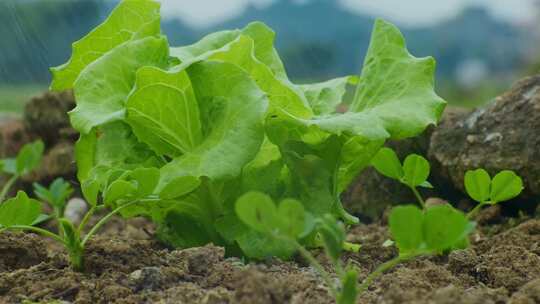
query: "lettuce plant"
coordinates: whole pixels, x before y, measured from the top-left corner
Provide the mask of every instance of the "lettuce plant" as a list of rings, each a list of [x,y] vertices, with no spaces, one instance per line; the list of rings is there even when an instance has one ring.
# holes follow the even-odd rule
[[[249,191],[263,192],[277,202],[289,197],[299,202],[316,220],[329,214],[349,224],[359,221],[344,210],[339,196],[358,173],[365,168],[387,139],[400,139],[417,135],[429,125],[437,122],[446,103],[432,89],[435,61],[431,58],[414,58],[406,49],[404,38],[396,27],[382,20],[376,20],[368,53],[360,76],[349,76],[314,84],[296,85],[289,80],[274,45],[274,32],[259,21],[240,29],[213,33],[188,46],[170,47],[160,30],[159,3],[149,0],[123,0],[106,20],[74,45],[72,57],[66,64],[52,69],[53,77],[51,88],[56,90],[73,89],[78,104],[70,114],[71,123],[81,134],[76,149],[78,176],[86,199],[94,206],[100,202],[115,209],[132,200],[147,202],[127,207],[120,212],[124,216],[145,216],[157,223],[159,238],[175,246],[187,247],[213,243],[225,246],[228,250],[254,258],[270,256],[290,257],[296,249],[271,240],[262,232],[249,228],[235,213],[235,201]],[[356,86],[356,92],[345,114],[335,112],[349,86]],[[298,239],[305,245],[314,245],[313,231],[311,236]]]
[[[34,170],[40,165],[44,149],[43,141],[39,140],[23,146],[15,158],[10,158],[0,159],[0,172],[11,176],[10,177],[3,186],[0,192],[0,202],[4,201],[10,190],[17,180],[21,177],[32,172]]]

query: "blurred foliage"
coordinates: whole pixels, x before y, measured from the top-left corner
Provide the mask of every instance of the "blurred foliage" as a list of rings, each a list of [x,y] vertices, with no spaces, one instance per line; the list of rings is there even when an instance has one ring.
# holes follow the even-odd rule
[[[438,61],[437,76],[438,91],[452,103],[459,105],[474,106],[485,103],[508,87],[519,75],[516,71],[539,71],[540,56],[531,56],[530,52],[536,45],[537,39],[531,39],[531,31],[524,27],[517,27],[494,18],[484,8],[470,7],[455,17],[430,27],[402,28],[412,53],[418,56],[434,56]],[[163,20],[163,28],[173,46],[192,43],[205,34],[216,30],[244,27],[249,21],[260,20],[270,25],[277,33],[277,46],[292,79],[298,82],[315,81],[350,74],[356,74],[360,68],[368,43],[374,17],[354,13],[342,7],[335,0],[314,0],[301,3],[290,0],[281,0],[263,8],[253,6],[248,8],[239,16],[220,24],[203,29],[190,27],[178,19]],[[15,111],[22,106],[15,105],[36,85],[27,85],[35,83],[46,86],[50,79],[48,68],[66,61],[71,53],[70,43],[80,38],[101,21],[116,4],[117,0],[0,0],[0,37],[2,44],[0,51],[0,86],[5,93],[0,92],[0,111]],[[462,79],[465,63],[472,62],[480,65],[480,71],[475,80]],[[22,85],[20,94],[13,94],[13,85]],[[535,68],[525,69],[524,64]]]
[[[46,86],[41,84],[12,85],[0,85],[0,119],[7,117],[15,117],[19,115],[22,111],[26,102],[33,96],[34,96],[46,89]]]

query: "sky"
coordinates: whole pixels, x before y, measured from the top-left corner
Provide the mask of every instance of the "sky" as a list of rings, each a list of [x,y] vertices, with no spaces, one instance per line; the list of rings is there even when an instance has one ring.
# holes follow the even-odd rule
[[[536,0],[416,0],[334,0],[339,2],[345,7],[353,11],[370,14],[403,24],[413,26],[429,25],[451,17],[458,13],[466,6],[475,4],[486,7],[493,15],[512,22],[521,23],[535,18],[533,6]],[[162,0],[162,11],[166,17],[177,17],[192,26],[201,27],[216,24],[240,14],[250,4],[259,7],[270,5],[274,0]],[[293,0],[300,3],[310,0]]]

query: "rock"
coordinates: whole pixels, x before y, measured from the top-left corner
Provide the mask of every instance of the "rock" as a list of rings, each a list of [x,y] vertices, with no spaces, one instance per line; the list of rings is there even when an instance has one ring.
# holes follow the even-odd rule
[[[83,199],[75,197],[73,198],[72,198],[67,202],[66,207],[64,213],[64,217],[66,218],[73,223],[78,225],[82,220],[88,210],[88,205]]]
[[[75,179],[76,171],[76,167],[74,151],[74,143],[67,141],[61,141],[51,148],[46,150],[41,163],[40,167],[33,172],[23,177],[22,180],[27,183],[34,182],[45,182],[50,181],[57,177],[62,176],[69,180]]]
[[[23,121],[16,119],[8,119],[0,121],[0,158],[8,157],[12,157],[16,155],[22,146],[30,141],[30,136],[26,130]]]
[[[474,218],[476,222],[483,225],[484,224],[493,224],[498,222],[501,218],[502,209],[501,205],[497,204],[486,207],[479,211],[479,212]]]
[[[427,208],[433,207],[436,206],[449,204],[447,203],[449,202],[441,198],[435,197],[431,197],[427,199],[426,198],[425,203]]]
[[[211,245],[205,245],[207,246],[196,248],[183,250],[186,255],[187,253],[187,266],[189,273],[197,275],[206,275],[212,268],[215,265],[224,258],[225,253],[223,248],[218,247]]]
[[[71,110],[75,105],[73,94],[69,92],[56,93],[52,92],[46,92],[38,96],[34,97],[27,103],[22,120],[10,119],[0,121],[0,158],[15,156],[23,145],[39,138],[45,142],[45,153],[40,168],[24,176],[14,188],[21,189],[30,189],[33,182],[47,183],[58,176],[62,176],[68,179],[74,179],[76,170],[74,155],[74,143],[78,134],[71,128],[67,111]],[[5,181],[5,177],[0,175],[0,187]]]
[[[42,174],[46,177],[66,176],[68,177],[75,176],[76,168],[75,158],[74,153],[74,145],[70,142],[65,141],[57,144],[50,149],[45,155],[42,164]]]
[[[55,143],[64,136],[76,135],[71,130],[69,118],[67,112],[75,107],[75,100],[72,91],[66,91],[61,93],[53,92],[46,92],[41,95],[32,98],[26,105],[24,113],[24,120],[27,130],[43,139],[47,145],[51,145]]]
[[[429,149],[429,157],[439,170],[441,175],[452,183],[457,188],[463,190],[463,180],[466,171],[470,169],[483,168],[493,174],[505,169],[513,170],[524,179],[525,187],[524,195],[540,195],[540,75],[522,79],[508,92],[498,97],[488,107],[447,119],[432,133]]]
[[[156,289],[161,286],[162,280],[162,276],[160,268],[156,267],[145,267],[135,271],[131,273],[128,277],[129,285],[137,291],[142,290],[152,290]]]

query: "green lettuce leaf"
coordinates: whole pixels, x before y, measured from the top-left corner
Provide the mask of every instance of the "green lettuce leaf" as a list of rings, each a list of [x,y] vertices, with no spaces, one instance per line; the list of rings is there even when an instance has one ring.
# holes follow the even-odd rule
[[[51,69],[53,76],[53,80],[50,89],[60,91],[72,88],[76,80],[83,69],[110,51],[123,43],[135,38],[141,38],[149,36],[155,36],[160,34],[160,16],[159,11],[160,5],[158,2],[150,0],[124,0],[115,8],[105,22],[98,26],[93,31],[83,38],[73,44],[73,52],[72,56],[68,62],[60,66]]]
[[[329,114],[327,110],[322,114],[307,119],[292,115],[286,110],[279,110],[267,118],[267,133],[270,139],[283,150],[292,150],[286,153],[297,158],[289,161],[288,165],[295,174],[296,189],[311,188],[326,192],[323,196],[319,192],[319,197],[326,197],[329,203],[313,203],[315,198],[310,201],[314,206],[307,209],[316,214],[332,209],[338,212],[337,216],[349,218],[349,222],[355,221],[344,213],[339,200],[339,195],[362,169],[369,165],[371,158],[375,155],[386,139],[393,138],[397,139],[417,135],[429,125],[437,122],[446,103],[433,91],[434,62],[432,58],[417,59],[407,52],[403,37],[397,28],[379,19],[375,25],[372,39],[355,98],[348,112],[344,113]],[[326,168],[327,174],[318,173],[318,177],[326,180],[314,182],[312,173],[301,176],[296,172],[303,172],[299,168],[311,167],[304,164],[308,162],[321,162],[317,167]],[[303,196],[314,192],[306,190]]]
[[[74,90],[77,106],[70,114],[71,122],[74,128],[83,133],[87,133],[97,126],[123,119],[125,114],[125,102],[128,95],[131,91],[135,82],[135,74],[138,69],[144,66],[158,66],[165,67],[168,63],[168,44],[165,38],[148,37],[143,39],[130,41],[116,47],[84,69],[74,84]]]
[[[348,76],[334,79],[319,83],[302,85],[299,86],[304,93],[315,115],[322,115],[335,113],[338,105],[344,102],[343,98],[347,91],[347,86],[350,84],[356,84],[359,79],[355,76]]]
[[[267,106],[267,99],[263,93],[243,70],[230,63],[208,61],[195,64],[188,68],[187,72],[190,76],[200,108],[202,123],[207,126],[205,137],[201,145],[168,163],[161,169],[162,179],[159,186],[163,187],[176,178],[188,175],[197,177],[204,176],[214,179],[238,176],[242,168],[255,157],[264,138],[263,119]]]
[[[274,34],[268,27],[261,23],[257,22],[249,25],[241,31],[227,31],[215,33],[190,46],[179,48],[171,48],[171,56],[178,58],[182,63],[178,69],[182,69],[197,61],[208,60],[216,60],[228,62],[236,65],[246,71],[257,83],[262,90],[269,95],[270,107],[276,107],[293,115],[304,118],[310,118],[313,114],[308,102],[301,88],[292,84],[287,78],[282,64],[273,46]]]
[[[137,72],[136,89],[130,96],[126,105],[128,122],[139,139],[147,144],[160,155],[166,155],[170,157],[176,157],[192,150],[202,142],[202,130],[199,112],[199,106],[189,76],[185,70],[175,73],[171,73],[152,67],[143,67]]]
[[[436,123],[445,107],[445,101],[434,92],[434,85],[435,61],[432,57],[416,58],[409,53],[406,47],[404,38],[400,32],[394,25],[379,19],[375,23],[369,48],[365,60],[361,75],[362,80],[359,84],[353,101],[350,110],[356,113],[364,113],[371,118],[371,122],[382,126],[393,139],[398,139],[415,136],[424,130],[428,125]]]

